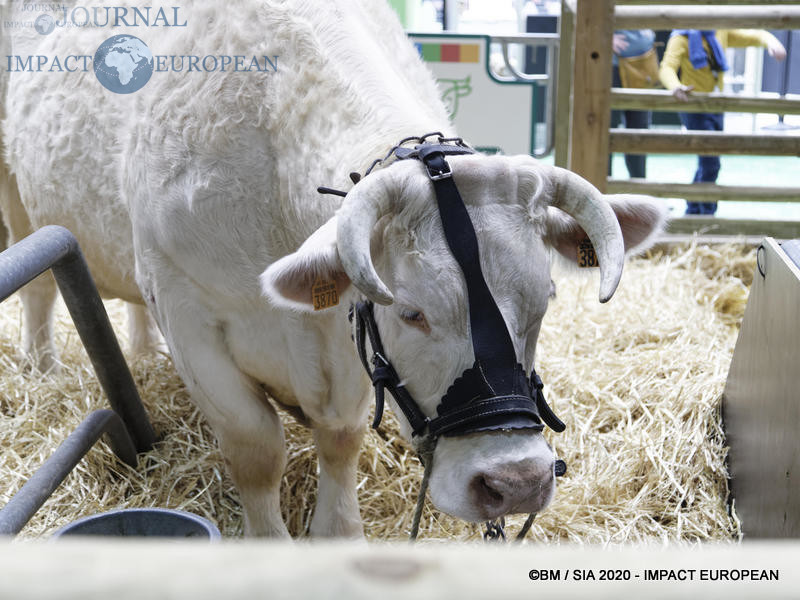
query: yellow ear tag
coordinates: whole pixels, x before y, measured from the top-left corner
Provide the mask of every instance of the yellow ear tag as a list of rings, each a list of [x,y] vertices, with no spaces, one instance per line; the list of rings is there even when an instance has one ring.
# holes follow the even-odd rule
[[[577,261],[578,267],[585,268],[599,267],[599,263],[593,246],[591,242],[588,238],[586,238],[578,244],[578,259]]]
[[[332,279],[323,279],[321,276],[316,278],[312,287],[312,302],[315,311],[326,309],[338,305],[339,301],[338,291],[336,281]]]

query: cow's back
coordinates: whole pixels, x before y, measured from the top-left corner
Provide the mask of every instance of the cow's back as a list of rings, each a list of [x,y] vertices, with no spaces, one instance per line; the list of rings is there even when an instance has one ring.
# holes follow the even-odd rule
[[[72,73],[12,73],[6,134],[9,162],[18,175],[22,195],[34,226],[57,222],[75,231],[103,291],[132,300],[139,298],[133,276],[133,245],[158,249],[194,279],[208,276],[217,291],[237,297],[258,293],[257,277],[271,261],[293,250],[337,209],[341,199],[316,194],[318,184],[349,188],[348,172],[367,168],[370,159],[386,151],[389,141],[446,127],[448,121],[433,80],[404,36],[394,15],[382,1],[333,2],[236,0],[223,5],[205,2],[180,7],[180,19],[186,27],[114,28],[64,28],[48,36],[24,35],[24,52],[50,55],[91,54],[109,36],[128,32],[143,39],[155,56],[167,56],[165,72],[156,71],[142,90],[125,96],[102,88],[92,71]],[[188,59],[178,61],[183,71],[173,72],[172,57],[243,56],[245,66],[255,59],[264,71],[188,71]]]
[[[142,246],[161,248],[187,274],[212,279],[220,294],[259,295],[257,277],[269,263],[293,250],[333,214],[342,199],[316,193],[319,184],[349,189],[348,172],[365,170],[372,157],[386,152],[391,140],[445,126],[448,121],[432,79],[390,11],[382,2],[319,2],[259,2],[244,0],[220,8],[195,6],[187,15],[188,27],[162,36],[163,45],[153,53],[241,55],[270,58],[278,69],[265,72],[213,72],[194,77],[171,73],[152,81],[137,108],[137,128],[127,140],[124,192],[130,201],[136,235],[142,234]],[[152,226],[160,222],[179,223],[181,227],[166,229]],[[204,250],[213,245],[215,257]]]

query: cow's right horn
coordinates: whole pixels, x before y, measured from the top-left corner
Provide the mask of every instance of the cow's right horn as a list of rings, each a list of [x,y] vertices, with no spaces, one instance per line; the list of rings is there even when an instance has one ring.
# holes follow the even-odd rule
[[[619,223],[614,212],[600,191],[580,176],[567,170],[556,167],[553,169],[556,191],[550,205],[562,210],[574,218],[587,234],[593,245],[597,254],[601,273],[600,292],[600,302],[606,302],[611,298],[617,287],[621,277],[624,261],[624,243]]]
[[[376,273],[371,257],[370,244],[373,227],[381,217],[389,212],[390,202],[385,183],[385,172],[378,172],[372,176],[362,179],[347,195],[337,214],[337,247],[342,265],[354,286],[362,292],[371,300],[379,304],[386,305],[393,303],[393,295]]]

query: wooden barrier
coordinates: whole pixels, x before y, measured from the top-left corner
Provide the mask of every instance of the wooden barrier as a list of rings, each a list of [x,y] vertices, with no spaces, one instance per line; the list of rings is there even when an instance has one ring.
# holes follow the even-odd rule
[[[628,180],[608,180],[606,193],[635,193],[667,198],[679,198],[694,201],[715,201],[722,197],[732,200],[756,202],[800,202],[800,187],[735,186],[729,186],[710,183],[666,183],[654,182],[643,179],[632,178]]]
[[[615,10],[615,29],[628,29],[650,28],[659,29],[678,29],[682,28],[703,29],[758,28],[775,29],[800,29],[800,9],[799,5],[770,6],[762,4],[750,6],[728,6],[723,8],[701,5],[687,6],[618,6]]]
[[[19,600],[92,600],[189,599],[193,600],[312,599],[384,600],[471,599],[592,598],[596,600],[617,600],[621,598],[699,598],[752,599],[793,598],[800,587],[800,544],[788,542],[664,548],[660,547],[593,548],[561,545],[549,546],[420,544],[416,546],[354,543],[320,543],[234,542],[215,544],[188,542],[113,542],[88,539],[78,542],[0,544],[3,575],[0,579],[0,598]]]
[[[590,181],[603,192],[605,188],[607,166],[604,161],[596,160],[597,156],[607,155],[610,115],[609,79],[611,70],[611,54],[609,50],[612,42],[614,0],[578,0],[575,27],[575,39],[582,42],[574,47],[573,81],[581,82],[581,93],[573,95],[572,108],[572,134],[570,147],[571,169]]]
[[[778,133],[758,135],[735,134],[715,131],[696,131],[688,132],[645,129],[615,129],[610,132],[608,150],[612,152],[619,152],[639,154],[648,153],[666,153],[714,155],[719,154],[746,155],[800,156],[800,136],[785,136]]]
[[[796,240],[780,245],[768,237],[758,249],[757,265],[723,395],[725,429],[730,451],[728,456],[732,490],[745,535],[760,538],[800,538],[800,489],[796,465],[800,464],[800,448],[797,443],[797,423],[800,419],[800,405],[797,395],[800,378],[797,368],[800,357],[800,331],[797,320],[800,297],[800,270],[796,262],[800,245]]]
[[[774,113],[786,115],[800,114],[800,95],[787,95],[787,97],[746,97],[724,94],[707,94],[693,92],[686,102],[678,101],[668,90],[652,90],[612,88],[610,94],[610,103],[613,108],[621,110],[643,110],[693,112],[737,112]]]
[[[568,166],[571,149],[571,129],[569,125],[571,119],[572,103],[571,87],[574,66],[572,49],[574,45],[576,0],[562,0],[562,9],[559,27],[560,39],[558,62],[556,104],[554,131],[554,157],[556,165],[564,167]]]
[[[702,0],[702,4],[707,5],[722,5],[726,6],[741,5],[751,5],[758,4],[758,0]],[[615,5],[645,5],[649,6],[655,4],[663,4],[664,0],[617,0]],[[768,0],[769,5],[794,5],[798,4],[798,0]],[[669,5],[697,5],[699,0],[669,0]]]
[[[609,132],[603,128],[606,118],[601,112],[605,106],[616,109],[700,112],[763,112],[779,114],[800,114],[800,100],[796,97],[744,97],[721,94],[692,94],[686,103],[678,101],[667,91],[609,89],[610,67],[596,53],[611,55],[611,29],[651,27],[655,29],[682,27],[701,28],[746,27],[776,29],[800,28],[800,2],[772,2],[768,5],[730,6],[741,2],[710,1],[698,6],[689,1],[659,5],[653,0],[621,0],[611,8],[608,1],[585,3],[562,0],[562,21],[567,35],[562,35],[560,66],[570,65],[565,55],[573,47],[574,61],[571,81],[559,76],[556,137],[555,164],[578,172],[601,190],[616,193],[645,193],[665,197],[681,197],[691,200],[797,200],[797,187],[779,191],[772,187],[714,186],[691,190],[678,184],[607,179],[606,157],[611,152],[637,153],[732,154],[800,156],[800,136],[772,134],[743,135],[715,132],[676,133],[671,131],[614,129]],[[669,230],[683,232],[690,226],[714,228],[718,234],[764,234],[780,238],[800,236],[800,222],[778,223],[759,221],[753,226],[725,219],[675,219]],[[608,18],[608,10],[613,10],[615,21],[606,25],[586,23],[586,19]],[[571,22],[576,24],[571,36]],[[597,86],[602,79],[605,87]]]

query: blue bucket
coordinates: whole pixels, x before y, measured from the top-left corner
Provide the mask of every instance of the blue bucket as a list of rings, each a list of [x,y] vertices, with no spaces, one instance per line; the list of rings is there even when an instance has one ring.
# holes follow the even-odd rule
[[[209,520],[194,514],[177,510],[158,508],[144,508],[140,509],[124,509],[106,512],[82,518],[58,530],[53,534],[54,538],[66,536],[156,537],[175,538],[194,538],[215,541],[222,538],[218,528]]]

